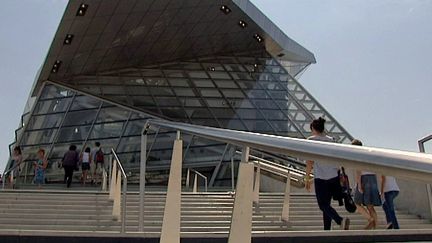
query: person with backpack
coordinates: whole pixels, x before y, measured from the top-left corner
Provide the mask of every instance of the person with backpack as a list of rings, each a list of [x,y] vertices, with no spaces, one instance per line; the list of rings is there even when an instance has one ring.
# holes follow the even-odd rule
[[[96,179],[100,179],[104,166],[104,153],[101,147],[101,146],[100,142],[95,142],[95,146],[96,146],[94,150],[93,157],[94,164],[93,177],[92,181],[96,183]]]

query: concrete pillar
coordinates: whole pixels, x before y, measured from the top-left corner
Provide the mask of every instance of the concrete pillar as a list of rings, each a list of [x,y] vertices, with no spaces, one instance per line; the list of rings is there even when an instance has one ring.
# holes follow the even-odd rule
[[[257,169],[255,174],[254,191],[254,195],[253,202],[256,204],[260,203],[259,202],[260,183],[261,178],[260,171],[260,165],[258,161],[258,166],[256,167]]]
[[[289,222],[289,213],[290,201],[291,181],[290,171],[288,169],[287,176],[287,180],[285,188],[284,201],[282,213],[281,218],[282,221]]]
[[[143,233],[144,229],[144,212],[145,182],[146,168],[147,150],[146,152],[147,146],[147,126],[144,126],[144,129],[142,133],[141,139],[141,143],[140,164],[140,181],[139,212],[139,218],[138,231]]]
[[[110,189],[109,195],[109,199],[112,200],[114,200],[115,186],[116,182],[117,170],[117,162],[116,164],[115,160],[113,160],[109,162],[113,164],[112,167],[111,177],[109,189]]]
[[[164,213],[163,220],[160,243],[180,243],[180,232],[181,210],[181,192],[182,160],[182,150],[183,144],[181,139],[180,141],[179,136],[174,143],[171,164],[168,186],[167,194]]]
[[[253,188],[254,164],[249,162],[248,163],[249,153],[249,147],[243,148],[242,160],[239,166],[239,171],[233,210],[230,231],[228,241],[228,243],[250,243],[251,241],[252,220],[253,204]]]

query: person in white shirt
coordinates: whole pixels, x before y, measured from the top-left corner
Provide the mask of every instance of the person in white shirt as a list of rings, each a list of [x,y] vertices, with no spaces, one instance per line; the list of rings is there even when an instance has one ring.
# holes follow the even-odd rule
[[[384,201],[383,208],[385,212],[387,224],[387,229],[400,229],[397,218],[395,212],[393,200],[398,196],[400,190],[398,186],[394,177],[388,176],[384,176],[383,174],[382,178],[381,187],[381,196]]]
[[[90,166],[92,162],[91,150],[90,147],[87,147],[84,152],[80,156],[80,161],[82,169],[82,184],[84,185],[86,184],[88,171],[90,170]]]
[[[323,213],[324,230],[330,230],[332,219],[344,230],[348,230],[350,222],[349,218],[342,218],[331,205],[332,198],[341,196],[342,191],[337,167],[316,161],[307,161],[306,167],[305,184],[307,190],[310,191],[312,182],[310,175],[312,168],[314,172],[314,176],[315,192],[318,204],[320,209]],[[327,142],[334,142],[334,139],[324,134],[325,120],[321,117],[318,119],[313,120],[310,126],[313,135],[307,139],[312,140]]]

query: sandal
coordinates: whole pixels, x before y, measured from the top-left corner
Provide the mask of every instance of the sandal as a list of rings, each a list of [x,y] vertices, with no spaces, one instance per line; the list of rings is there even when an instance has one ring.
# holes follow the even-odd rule
[[[368,221],[368,222],[364,228],[366,230],[370,230],[374,228],[375,228],[375,222],[373,218],[370,218]]]

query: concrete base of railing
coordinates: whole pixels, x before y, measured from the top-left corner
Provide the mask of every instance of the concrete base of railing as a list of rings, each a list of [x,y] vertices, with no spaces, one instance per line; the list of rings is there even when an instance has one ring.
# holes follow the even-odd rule
[[[283,233],[270,232],[257,234],[252,234],[252,243],[266,243],[270,242],[275,243],[302,242],[372,242],[381,242],[430,241],[432,238],[432,231],[412,230],[401,230],[397,231],[394,230],[390,231],[332,231],[328,232],[318,231],[311,231]],[[158,233],[130,233],[124,234],[104,232],[69,232],[31,231],[17,231],[0,231],[0,237],[3,243],[27,242],[50,243],[58,242],[67,243],[72,243],[76,242],[85,243],[90,243],[100,241],[108,243],[126,243],[135,242],[158,243],[160,239]],[[189,233],[181,235],[181,243],[227,243],[227,234],[216,234],[208,233],[204,234]]]

